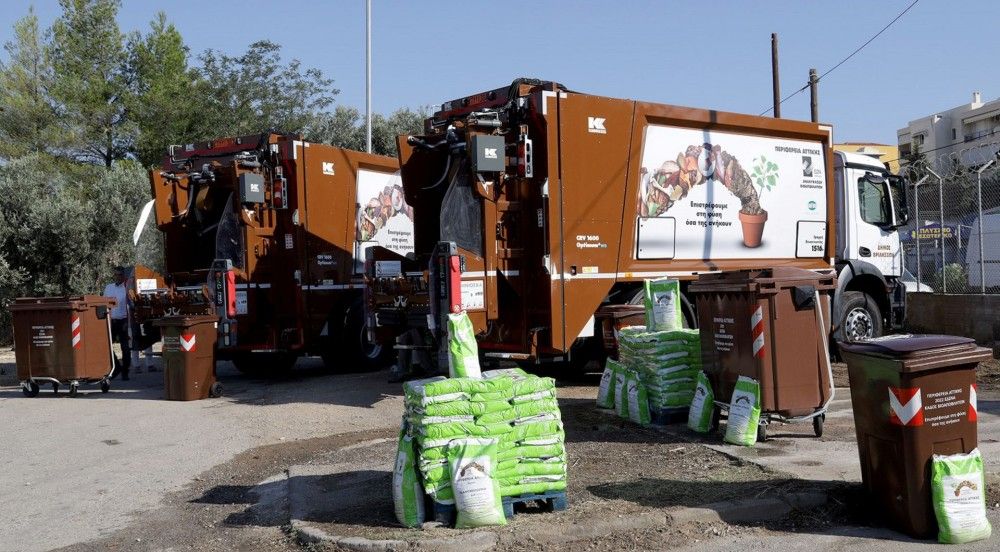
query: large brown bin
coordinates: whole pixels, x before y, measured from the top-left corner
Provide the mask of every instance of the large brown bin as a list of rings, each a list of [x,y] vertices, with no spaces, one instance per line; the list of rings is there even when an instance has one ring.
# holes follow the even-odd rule
[[[103,393],[110,388],[108,381],[114,366],[111,343],[109,311],[116,303],[114,299],[93,295],[68,297],[19,298],[9,307],[13,320],[17,375],[27,396],[38,395],[38,383],[52,383],[55,390],[61,384],[69,384],[71,394],[75,394],[80,383],[100,383]]]
[[[977,445],[975,369],[979,362],[992,358],[991,350],[976,346],[971,338],[935,335],[887,336],[856,344],[840,343],[841,353],[848,364],[854,416],[863,483],[874,499],[874,510],[882,513],[891,525],[915,537],[930,538],[937,534],[937,525],[932,503],[930,480],[930,463],[933,454],[970,453]]]
[[[214,315],[194,315],[167,317],[154,321],[154,325],[161,328],[162,338],[162,353],[164,368],[165,399],[189,401],[221,396],[222,388],[215,378],[215,351],[218,317]]]
[[[829,368],[828,345],[831,295],[836,286],[836,275],[791,267],[703,274],[688,288],[696,300],[700,328],[704,369],[711,380],[716,397],[728,401],[739,376],[747,376],[760,382],[762,420],[772,415],[785,419],[817,414],[826,404],[833,394]],[[817,418],[816,433],[822,432],[822,418]],[[818,293],[821,311],[817,314],[815,306]],[[824,327],[820,328],[820,317]]]

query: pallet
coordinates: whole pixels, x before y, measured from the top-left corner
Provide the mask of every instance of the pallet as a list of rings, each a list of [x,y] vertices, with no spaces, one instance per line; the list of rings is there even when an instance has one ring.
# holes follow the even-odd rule
[[[515,515],[515,505],[522,505],[534,502],[540,503],[543,511],[549,512],[567,510],[567,500],[565,491],[548,491],[540,494],[529,494],[511,497],[503,497],[502,501],[505,517],[509,519]],[[443,504],[428,498],[427,517],[429,521],[434,521],[450,526],[454,525],[456,517],[456,508],[454,504]]]
[[[567,510],[567,500],[565,491],[547,491],[540,494],[529,494],[511,497],[504,497],[502,501],[505,515],[508,518],[513,517],[515,513],[515,505],[523,505],[532,502],[537,502],[541,504],[541,509],[547,512]]]
[[[675,407],[656,409],[650,409],[650,414],[651,424],[656,425],[667,425],[677,423],[685,423],[688,418],[688,413],[689,407]]]

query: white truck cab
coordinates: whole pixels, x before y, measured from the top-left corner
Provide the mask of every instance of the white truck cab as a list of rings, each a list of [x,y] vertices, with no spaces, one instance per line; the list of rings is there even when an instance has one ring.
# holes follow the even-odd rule
[[[900,177],[892,175],[877,159],[858,153],[835,152],[834,167],[836,223],[836,255],[835,264],[838,274],[838,286],[833,309],[834,337],[842,341],[857,341],[880,336],[885,330],[901,327],[905,317],[905,289],[900,280],[904,270],[903,258],[898,229],[907,223],[909,216],[906,202],[905,181]]]

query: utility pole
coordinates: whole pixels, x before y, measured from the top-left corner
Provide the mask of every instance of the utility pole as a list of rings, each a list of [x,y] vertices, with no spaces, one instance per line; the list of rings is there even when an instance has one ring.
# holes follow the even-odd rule
[[[366,152],[372,153],[372,125],[371,92],[371,0],[365,0],[366,30],[366,129]]]
[[[781,118],[780,107],[780,85],[779,76],[778,53],[778,37],[777,33],[771,33],[771,52],[772,70],[773,92],[773,112],[774,118]]]
[[[818,78],[816,68],[809,69],[810,106],[811,108],[811,122],[819,122],[818,99]]]

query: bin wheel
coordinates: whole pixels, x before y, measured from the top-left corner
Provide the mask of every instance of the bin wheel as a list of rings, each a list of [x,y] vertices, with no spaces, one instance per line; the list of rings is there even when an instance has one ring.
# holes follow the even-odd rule
[[[29,381],[26,385],[22,387],[23,394],[27,397],[34,397],[38,395],[40,390],[38,384],[33,381]]]
[[[78,391],[79,387],[75,384],[71,384],[69,388],[69,396],[71,397],[75,397],[78,395]]]
[[[106,380],[105,380],[100,383],[100,389],[102,393],[108,393],[110,389],[110,382]]]
[[[821,414],[813,418],[813,425],[814,433],[816,437],[822,437],[824,430],[825,414]]]
[[[767,424],[759,424],[757,430],[757,442],[765,442],[767,439]]]
[[[223,394],[223,387],[221,383],[215,381],[210,388],[209,392],[209,396],[213,398],[220,398]]]

